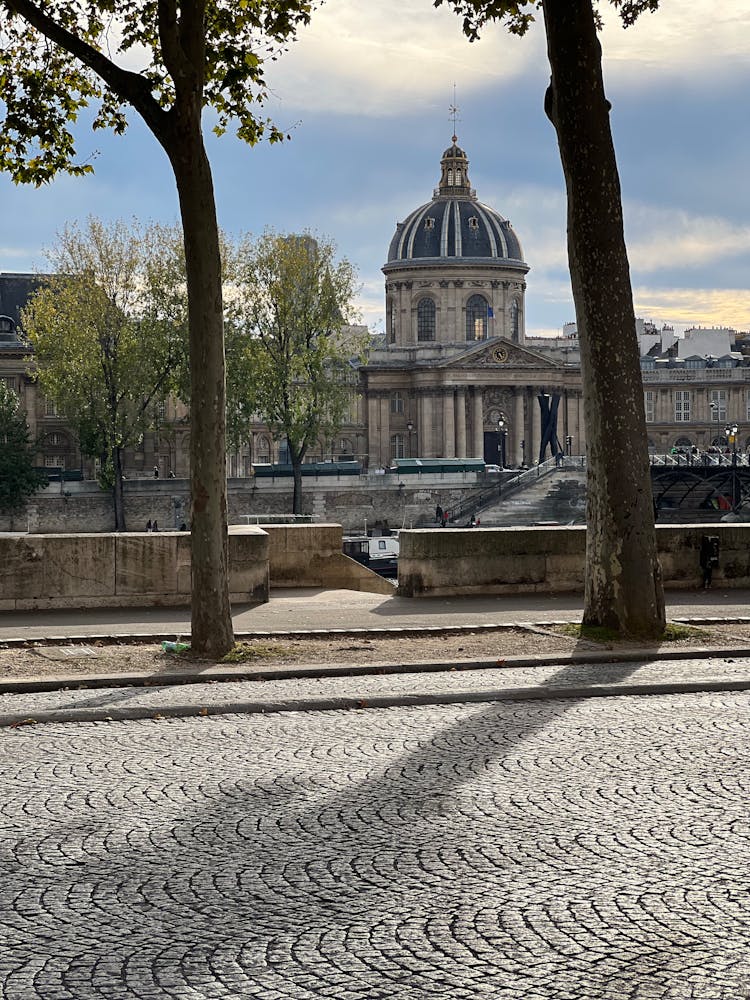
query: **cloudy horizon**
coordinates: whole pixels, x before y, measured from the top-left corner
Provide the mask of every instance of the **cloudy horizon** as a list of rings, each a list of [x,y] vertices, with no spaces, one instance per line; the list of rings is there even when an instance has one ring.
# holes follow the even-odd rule
[[[362,287],[358,304],[363,322],[381,330],[384,313],[383,263],[396,223],[430,198],[439,176],[439,159],[454,129],[449,113],[455,82],[459,109],[457,134],[470,159],[470,179],[480,199],[511,220],[530,268],[526,301],[528,335],[557,332],[574,317],[566,259],[564,186],[553,129],[541,110],[548,74],[543,34],[539,23],[521,40],[494,26],[473,46],[462,37],[459,19],[446,7],[434,10],[429,0],[330,0],[314,13],[311,25],[271,69],[269,113],[280,126],[293,132],[291,142],[251,149],[229,136],[207,139],[213,165],[220,222],[229,233],[308,229],[330,236],[359,270]],[[745,181],[750,154],[745,97],[750,73],[750,0],[733,0],[730,10],[699,0],[688,5],[662,0],[661,9],[624,31],[612,7],[602,4],[605,79],[618,157],[636,314],[659,324],[750,327],[750,202]],[[79,131],[79,158],[94,157],[95,176],[79,179],[62,177],[43,189],[17,187],[0,177],[6,223],[0,246],[0,271],[44,270],[43,250],[66,223],[93,214],[105,219],[128,218],[172,222],[178,217],[176,196],[166,157],[135,118],[125,137]]]

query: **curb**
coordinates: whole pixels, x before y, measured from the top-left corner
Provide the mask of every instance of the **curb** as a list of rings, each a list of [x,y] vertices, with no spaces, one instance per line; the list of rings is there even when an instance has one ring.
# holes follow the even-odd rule
[[[232,702],[219,706],[183,705],[160,709],[106,707],[43,711],[25,717],[8,714],[0,716],[0,728],[19,728],[38,724],[154,720],[236,714],[274,714],[286,712],[342,711],[404,707],[422,707],[443,705],[534,700],[562,700],[649,695],[750,691],[750,677],[743,680],[636,683],[617,685],[602,685],[492,689],[463,693],[378,696],[367,699],[345,698],[317,698],[262,701]]]

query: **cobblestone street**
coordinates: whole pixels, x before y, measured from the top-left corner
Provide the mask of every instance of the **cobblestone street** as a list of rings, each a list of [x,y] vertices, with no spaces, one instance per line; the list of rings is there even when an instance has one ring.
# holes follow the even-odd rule
[[[4,1000],[127,1000],[228,998],[372,1000],[497,997],[513,1000],[589,1000],[629,997],[674,1000],[739,1000],[750,995],[750,816],[750,695],[743,693],[612,698],[45,726],[3,731],[3,763],[0,992]]]

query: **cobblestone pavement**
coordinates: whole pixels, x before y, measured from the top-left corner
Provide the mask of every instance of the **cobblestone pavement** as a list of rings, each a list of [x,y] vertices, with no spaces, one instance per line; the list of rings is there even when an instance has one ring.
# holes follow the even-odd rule
[[[483,704],[31,727],[3,731],[2,860],[0,864],[0,994],[4,1000],[310,1000],[477,1000],[739,1000],[750,995],[750,818],[750,693],[733,693]]]

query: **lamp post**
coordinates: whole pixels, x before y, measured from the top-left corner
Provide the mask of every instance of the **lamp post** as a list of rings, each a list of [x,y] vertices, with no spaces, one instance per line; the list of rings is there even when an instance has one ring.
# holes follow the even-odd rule
[[[499,464],[501,469],[505,469],[506,447],[507,427],[505,415],[503,412],[499,412],[497,424],[499,437],[498,450],[500,459]]]
[[[568,457],[572,457],[572,435],[566,435],[566,448]]]
[[[413,423],[409,420],[406,425],[408,434],[408,457],[411,458],[413,457],[412,452],[411,439],[413,428]]]
[[[727,438],[732,447],[732,509],[736,510],[739,500],[737,485],[737,473],[736,469],[737,461],[737,450],[736,445],[738,430],[738,425],[735,421],[726,425],[724,429]]]

